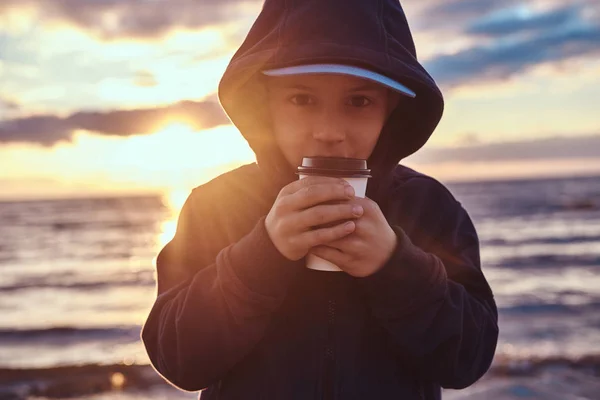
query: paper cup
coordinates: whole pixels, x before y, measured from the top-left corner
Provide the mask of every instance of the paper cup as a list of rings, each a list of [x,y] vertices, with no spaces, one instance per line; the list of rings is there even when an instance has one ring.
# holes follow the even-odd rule
[[[365,196],[370,171],[366,169],[366,161],[350,159],[349,160],[341,159],[310,158],[310,159],[305,158],[302,165],[306,168],[312,168],[305,166],[311,164],[314,168],[312,171],[310,170],[305,173],[299,169],[298,173],[300,180],[309,176],[332,176],[342,178],[351,185],[354,189],[356,197],[364,198]],[[334,264],[315,255],[309,253],[306,257],[306,262],[309,269],[324,271],[334,271],[338,272],[342,271],[339,267]],[[350,173],[349,176],[342,176],[343,172],[339,171],[339,165],[343,166],[346,162],[354,164],[353,167],[358,163],[362,168],[358,173]],[[337,170],[332,171],[332,174],[328,174],[320,163],[329,163],[331,159],[336,164]],[[356,176],[361,174],[364,176]]]
[[[339,272],[342,271],[339,267],[332,263],[313,254],[309,253],[306,257],[307,268],[315,270],[326,271],[335,271]],[[364,198],[365,196],[368,178],[342,178],[345,180],[354,188],[356,197]],[[299,174],[301,180],[302,179],[310,175],[305,175]]]

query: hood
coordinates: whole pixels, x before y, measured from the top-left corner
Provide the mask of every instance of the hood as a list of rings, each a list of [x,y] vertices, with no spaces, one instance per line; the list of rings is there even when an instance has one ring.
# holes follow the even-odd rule
[[[377,72],[404,84],[416,93],[416,98],[402,98],[383,128],[377,144],[368,162],[373,176],[368,187],[373,190],[385,180],[400,160],[417,151],[427,142],[441,118],[443,110],[443,97],[435,82],[417,60],[415,46],[403,9],[398,0],[266,0],[260,13],[244,41],[231,60],[219,84],[219,99],[226,113],[245,138],[256,155],[258,165],[263,172],[282,186],[297,178],[292,168],[288,165],[274,140],[267,108],[265,78],[260,71],[304,64],[325,63],[353,65]]]

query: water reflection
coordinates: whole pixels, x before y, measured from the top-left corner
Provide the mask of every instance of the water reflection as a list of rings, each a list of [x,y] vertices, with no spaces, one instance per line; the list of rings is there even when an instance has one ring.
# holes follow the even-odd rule
[[[160,223],[160,231],[157,242],[158,251],[172,239],[176,231],[177,220],[182,207],[190,193],[190,190],[172,190],[164,194],[162,199],[163,203],[168,210],[168,217]]]
[[[177,215],[175,215],[169,219],[165,220],[161,222],[160,231],[158,238],[158,241],[157,245],[158,247],[157,252],[172,239],[176,231],[177,221]]]

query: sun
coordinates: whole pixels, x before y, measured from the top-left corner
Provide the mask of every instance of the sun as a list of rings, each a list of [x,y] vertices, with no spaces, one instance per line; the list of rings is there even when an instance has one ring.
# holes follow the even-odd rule
[[[176,212],[180,210],[183,206],[186,200],[190,193],[190,190],[174,190],[169,192],[165,193],[164,197],[164,201],[170,210]]]
[[[173,239],[175,235],[177,226],[177,217],[171,218],[166,220],[161,223],[160,231],[157,242],[158,250],[159,250],[163,247]]]
[[[184,123],[176,122],[167,125],[148,137],[143,146],[136,146],[136,151],[141,154],[141,158],[147,160],[153,159],[155,165],[161,169],[173,172],[172,179],[190,170],[207,169],[234,162],[251,162],[254,158],[254,154],[247,143],[237,129],[230,125],[222,125],[214,128],[196,131],[190,126]]]
[[[169,217],[161,222],[160,231],[157,242],[158,246],[163,247],[173,238],[176,232],[178,217],[185,202],[192,190],[184,189],[180,189],[178,190],[174,190],[168,191],[163,194],[163,203],[167,209]]]

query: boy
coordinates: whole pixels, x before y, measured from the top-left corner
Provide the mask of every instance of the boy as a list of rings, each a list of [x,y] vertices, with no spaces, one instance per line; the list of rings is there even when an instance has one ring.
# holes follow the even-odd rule
[[[201,391],[201,399],[440,399],[442,388],[465,388],[480,378],[490,366],[498,338],[497,311],[493,295],[480,267],[478,237],[467,213],[442,184],[398,163],[424,145],[440,120],[444,102],[436,84],[416,60],[413,41],[401,5],[395,0],[267,0],[258,18],[222,78],[218,91],[223,107],[257,155],[257,163],[243,166],[194,189],[182,209],[175,237],[157,256],[158,297],[142,330],[142,338],[154,367],[163,377],[184,390]],[[367,159],[373,176],[369,181],[366,198],[358,198],[342,179],[315,177],[298,180],[295,170],[304,156],[329,156]],[[335,263],[343,272],[328,272],[306,269],[304,257],[310,252]]]

